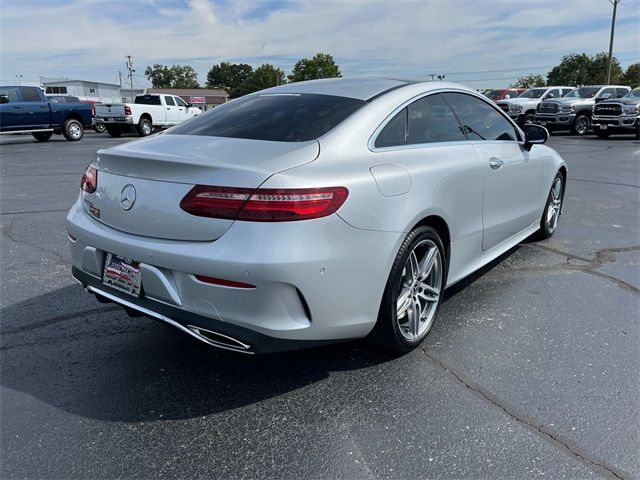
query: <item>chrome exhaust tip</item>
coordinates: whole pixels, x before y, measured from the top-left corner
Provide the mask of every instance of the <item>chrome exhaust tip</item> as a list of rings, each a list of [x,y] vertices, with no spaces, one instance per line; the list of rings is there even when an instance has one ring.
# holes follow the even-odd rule
[[[187,325],[187,327],[204,342],[217,347],[241,351],[249,353],[251,346],[239,340],[224,334],[216,332],[192,325]]]

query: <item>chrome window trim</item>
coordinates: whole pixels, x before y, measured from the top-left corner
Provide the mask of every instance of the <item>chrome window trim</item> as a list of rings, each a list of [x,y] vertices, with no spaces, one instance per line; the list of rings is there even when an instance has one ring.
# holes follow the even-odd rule
[[[516,123],[501,109],[493,102],[488,101],[482,95],[462,89],[444,88],[421,93],[407,100],[402,104],[391,112],[374,131],[370,137],[367,146],[372,153],[410,149],[423,148],[431,146],[436,146],[449,145],[453,146],[467,144],[475,142],[486,142],[517,143],[524,146],[524,133]],[[375,147],[375,142],[380,133],[393,118],[402,110],[407,107],[412,103],[428,96],[444,93],[462,93],[476,98],[489,105],[503,117],[513,127],[519,138],[518,140],[488,140],[484,141],[480,140],[462,140],[442,142],[434,142],[417,144],[389,146],[390,147]],[[458,117],[450,106],[449,107],[452,113],[459,123]],[[446,99],[443,99],[447,104]]]

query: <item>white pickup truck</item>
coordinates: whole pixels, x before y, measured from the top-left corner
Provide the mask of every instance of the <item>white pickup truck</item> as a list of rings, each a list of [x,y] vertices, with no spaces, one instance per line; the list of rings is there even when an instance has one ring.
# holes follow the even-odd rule
[[[150,135],[154,130],[167,128],[180,123],[201,113],[201,109],[194,107],[175,95],[163,94],[142,94],[135,97],[134,103],[102,104],[96,104],[95,124],[104,124],[108,133],[113,137],[118,137],[124,132],[136,131],[140,136]]]

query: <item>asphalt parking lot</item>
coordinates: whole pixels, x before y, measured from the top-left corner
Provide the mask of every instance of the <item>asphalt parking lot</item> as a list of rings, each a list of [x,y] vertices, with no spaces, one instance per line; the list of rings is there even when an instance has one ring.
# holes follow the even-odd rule
[[[245,356],[211,349],[151,319],[129,317],[117,306],[100,304],[71,279],[64,218],[77,193],[82,172],[97,149],[133,140],[88,133],[81,142],[71,143],[55,135],[50,143],[37,143],[30,137],[0,137],[2,248],[0,378],[1,478],[165,478],[529,478],[539,476],[554,478],[640,478],[640,142],[628,136],[606,140],[554,135],[548,143],[564,156],[570,169],[564,209],[556,235],[545,242],[525,242],[449,292],[436,325],[420,349],[401,357],[383,353],[361,342],[260,357]]]

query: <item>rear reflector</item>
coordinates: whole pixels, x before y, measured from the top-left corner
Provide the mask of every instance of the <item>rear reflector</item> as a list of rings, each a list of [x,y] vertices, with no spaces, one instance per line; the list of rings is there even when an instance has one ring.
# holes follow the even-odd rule
[[[88,193],[94,193],[97,188],[97,177],[98,173],[96,169],[90,166],[88,166],[85,172],[82,177],[81,182],[81,190]]]
[[[181,208],[192,215],[216,218],[231,219],[250,221],[273,222],[303,220],[324,217],[332,214],[340,208],[348,196],[348,190],[344,187],[338,187],[303,189],[252,189],[197,185],[184,197],[180,204]]]
[[[194,275],[196,279],[202,282],[217,285],[231,287],[235,288],[254,289],[257,287],[251,284],[223,279],[201,275]]]

